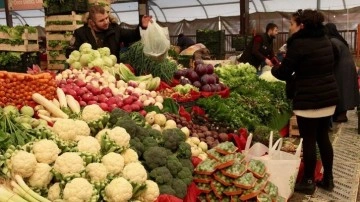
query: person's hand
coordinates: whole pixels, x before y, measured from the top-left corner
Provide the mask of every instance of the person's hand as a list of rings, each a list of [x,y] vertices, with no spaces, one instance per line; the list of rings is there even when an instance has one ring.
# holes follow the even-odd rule
[[[149,16],[146,15],[142,16],[142,21],[141,19],[142,27],[147,28],[150,21],[151,23],[152,21],[152,16]]]
[[[268,66],[274,66],[272,62],[270,61],[272,60],[266,59],[265,62]]]

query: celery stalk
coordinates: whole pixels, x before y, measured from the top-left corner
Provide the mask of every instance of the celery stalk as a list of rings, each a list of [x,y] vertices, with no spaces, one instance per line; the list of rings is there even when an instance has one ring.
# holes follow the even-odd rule
[[[1,186],[0,187],[0,201],[13,202],[28,202],[25,200],[21,197],[15,193]]]

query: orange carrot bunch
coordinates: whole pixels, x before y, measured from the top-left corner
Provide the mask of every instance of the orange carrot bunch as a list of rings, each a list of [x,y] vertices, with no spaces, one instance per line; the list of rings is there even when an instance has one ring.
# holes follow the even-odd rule
[[[54,77],[49,73],[30,74],[22,73],[16,73],[12,72],[0,71],[0,106],[12,105],[17,106],[21,106],[26,105],[33,106],[36,104],[31,97],[33,93],[38,93],[42,95],[51,100],[55,97],[56,93],[56,82]]]

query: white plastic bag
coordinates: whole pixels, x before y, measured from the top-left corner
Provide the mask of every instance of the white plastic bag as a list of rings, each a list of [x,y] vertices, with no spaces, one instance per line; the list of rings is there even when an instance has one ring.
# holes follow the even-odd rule
[[[302,145],[302,139],[300,139],[300,144],[299,144],[295,154],[288,153],[280,150],[282,146],[283,139],[281,138],[274,143],[274,145],[269,147],[268,154],[256,157],[255,155],[250,158],[255,159],[262,161],[265,165],[267,171],[270,175],[268,180],[275,184],[278,188],[279,195],[283,197],[287,200],[291,197],[294,192],[294,189],[301,161],[300,156]]]
[[[143,46],[144,44],[144,48],[143,50],[144,54],[152,58],[159,60],[166,58],[168,50],[170,49],[170,47],[169,32],[167,27],[161,27],[161,26],[157,24],[155,20],[154,19],[151,23],[150,21],[146,30],[140,30]]]

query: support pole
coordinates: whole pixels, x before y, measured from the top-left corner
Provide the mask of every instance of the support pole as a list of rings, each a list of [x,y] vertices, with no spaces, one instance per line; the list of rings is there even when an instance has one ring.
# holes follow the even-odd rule
[[[12,27],[13,27],[12,15],[10,14],[9,5],[9,0],[4,0],[5,13],[7,26]]]
[[[240,0],[240,35],[245,35],[249,34],[249,4],[249,0]]]
[[[149,11],[148,0],[139,0],[138,2],[139,18],[139,23],[141,26],[141,20],[144,15],[149,15]]]

